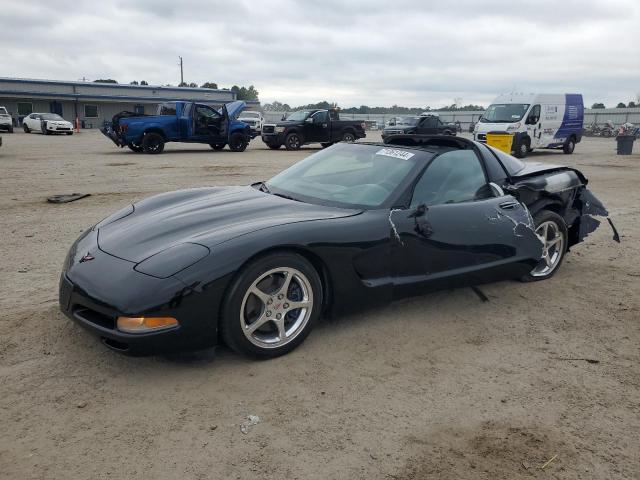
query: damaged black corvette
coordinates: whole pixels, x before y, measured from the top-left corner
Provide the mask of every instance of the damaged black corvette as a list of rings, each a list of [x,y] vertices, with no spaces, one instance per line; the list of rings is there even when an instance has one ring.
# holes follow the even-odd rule
[[[400,135],[386,139],[387,144],[340,143],[310,156],[267,181],[248,186],[196,188],[157,195],[124,208],[87,230],[71,247],[61,276],[59,296],[62,312],[97,335],[108,347],[134,355],[201,348],[224,342],[234,350],[254,357],[273,357],[288,352],[301,343],[321,315],[384,304],[392,299],[436,289],[473,285],[509,278],[533,281],[549,278],[558,270],[566,252],[600,224],[595,216],[607,217],[605,207],[586,189],[587,179],[573,168],[523,162],[477,142],[446,136],[423,137]]]

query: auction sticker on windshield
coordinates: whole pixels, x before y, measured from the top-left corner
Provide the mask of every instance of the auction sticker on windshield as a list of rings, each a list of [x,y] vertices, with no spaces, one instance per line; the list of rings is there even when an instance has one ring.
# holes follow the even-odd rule
[[[376,152],[376,155],[381,155],[406,160],[408,160],[416,154],[409,152],[401,150],[388,148],[384,148]]]

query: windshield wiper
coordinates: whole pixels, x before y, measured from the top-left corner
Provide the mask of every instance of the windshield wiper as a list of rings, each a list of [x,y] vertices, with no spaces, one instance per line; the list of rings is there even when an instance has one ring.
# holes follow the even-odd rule
[[[279,196],[279,197],[295,201],[301,202],[302,201],[291,196],[280,193],[273,193],[274,196]]]

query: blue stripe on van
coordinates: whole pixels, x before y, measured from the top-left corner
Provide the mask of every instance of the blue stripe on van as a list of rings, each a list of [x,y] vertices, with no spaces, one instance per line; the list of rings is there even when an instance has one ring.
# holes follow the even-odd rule
[[[584,113],[584,108],[582,96],[581,94],[566,94],[565,96],[566,102],[564,115],[562,123],[560,127],[555,134],[553,138],[567,138],[572,134],[576,134],[580,133],[583,127]]]

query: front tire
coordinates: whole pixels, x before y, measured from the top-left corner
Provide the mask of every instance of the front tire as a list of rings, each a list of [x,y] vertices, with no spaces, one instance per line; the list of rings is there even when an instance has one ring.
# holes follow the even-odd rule
[[[288,150],[299,150],[303,144],[302,139],[298,133],[294,132],[289,134],[288,134],[285,140],[285,148]]]
[[[23,129],[25,133],[30,133],[30,130],[26,123],[23,123]]]
[[[563,218],[554,212],[547,210],[542,210],[535,216],[534,220],[536,228],[536,233],[544,243],[542,258],[537,266],[528,274],[520,279],[524,282],[530,282],[544,280],[550,278],[557,272],[566,254],[568,234],[567,228]]]
[[[226,145],[225,143],[217,143],[213,144],[210,144],[211,148],[216,151],[220,151],[224,149]]]
[[[231,151],[236,152],[242,152],[246,149],[248,145],[248,141],[245,135],[241,133],[237,132],[233,133],[229,139],[229,147]]]
[[[525,139],[526,140],[521,140],[516,147],[515,151],[514,152],[514,156],[518,158],[525,158],[530,151],[532,150],[530,147],[530,143],[529,141]]]
[[[162,153],[164,149],[165,143],[163,136],[158,133],[151,132],[144,135],[142,142],[142,148],[144,153],[151,154],[158,154]]]
[[[321,280],[315,268],[301,255],[283,252],[261,257],[244,267],[235,279],[224,303],[220,327],[222,338],[227,345],[237,352],[257,358],[272,358],[288,353],[299,345],[308,335],[320,316],[323,297]]]
[[[563,153],[566,154],[572,154],[575,148],[575,139],[571,136],[565,143],[563,146]]]
[[[333,145],[333,143],[321,143],[321,147],[324,149],[325,148],[327,148]]]

